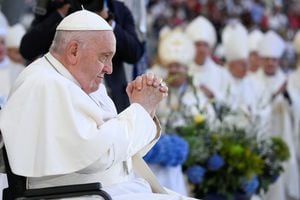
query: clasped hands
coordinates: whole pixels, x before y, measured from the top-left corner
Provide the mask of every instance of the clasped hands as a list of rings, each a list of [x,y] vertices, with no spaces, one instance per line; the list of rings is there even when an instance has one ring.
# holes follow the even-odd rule
[[[130,103],[138,103],[145,108],[145,110],[152,116],[150,117],[154,117],[155,113],[156,110],[159,103],[163,98],[167,96],[168,92],[168,88],[161,78],[155,75],[151,74],[143,74],[145,75],[138,76],[136,79],[129,83],[126,89],[127,94],[129,98]]]

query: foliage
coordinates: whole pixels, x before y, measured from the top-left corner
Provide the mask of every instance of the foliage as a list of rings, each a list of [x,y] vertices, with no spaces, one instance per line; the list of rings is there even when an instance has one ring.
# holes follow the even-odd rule
[[[218,119],[212,124],[207,122],[204,116],[200,114],[186,119],[186,125],[177,127],[177,133],[181,136],[188,142],[190,149],[187,160],[184,164],[189,181],[193,184],[196,198],[202,198],[207,194],[218,194],[227,197],[227,199],[234,199],[234,194],[238,192],[249,196],[262,190],[267,191],[270,184],[275,181],[283,170],[282,164],[289,158],[289,153],[288,148],[284,141],[280,138],[276,137],[269,138],[262,140],[257,140],[257,129],[255,126],[255,121],[251,120],[247,114],[241,110],[237,111],[232,111],[223,105],[219,107]]]

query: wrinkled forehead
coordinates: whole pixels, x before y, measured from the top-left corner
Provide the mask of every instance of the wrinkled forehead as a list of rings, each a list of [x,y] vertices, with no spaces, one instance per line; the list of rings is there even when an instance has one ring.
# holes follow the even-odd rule
[[[116,50],[116,39],[114,33],[111,31],[96,31],[93,33],[93,37],[89,40],[89,47],[94,49],[97,51],[106,52],[110,52],[114,54]]]

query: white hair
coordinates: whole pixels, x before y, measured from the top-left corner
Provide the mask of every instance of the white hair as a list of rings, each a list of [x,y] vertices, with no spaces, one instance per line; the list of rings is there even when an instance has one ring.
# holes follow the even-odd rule
[[[60,31],[56,31],[53,41],[50,48],[50,51],[52,51],[58,54],[62,54],[64,51],[68,43],[74,40],[77,41],[82,49],[86,48],[87,45],[89,41],[91,41],[95,36],[95,32],[93,31],[66,31],[58,30]]]

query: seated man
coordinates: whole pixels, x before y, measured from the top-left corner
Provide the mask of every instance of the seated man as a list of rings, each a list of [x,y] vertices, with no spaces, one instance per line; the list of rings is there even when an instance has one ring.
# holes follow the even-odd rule
[[[10,94],[9,100],[1,112],[0,119],[0,126],[12,171],[16,174],[28,177],[28,188],[34,188],[95,182],[101,182],[107,192],[116,200],[123,199],[159,199],[189,199],[165,190],[156,181],[141,158],[157,140],[160,134],[159,123],[154,116],[156,107],[163,97],[167,95],[168,88],[162,83],[160,78],[152,75],[144,75],[129,83],[127,90],[131,105],[118,115],[112,100],[108,97],[105,89],[101,82],[106,74],[112,74],[112,61],[116,48],[116,41],[111,26],[102,18],[91,12],[83,10],[74,13],[65,18],[57,27],[56,34],[49,53],[38,59],[26,68],[19,76]],[[134,172],[138,173],[142,178],[136,178]]]

